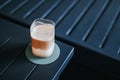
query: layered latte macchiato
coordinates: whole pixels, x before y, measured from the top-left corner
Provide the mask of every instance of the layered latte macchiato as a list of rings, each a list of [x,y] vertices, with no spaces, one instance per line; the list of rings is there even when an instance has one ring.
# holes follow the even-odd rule
[[[54,35],[55,33],[54,28],[55,26],[53,22],[49,20],[45,19],[37,19],[36,22],[35,20],[31,26],[31,30],[30,28],[31,34],[32,47],[32,51],[35,56],[42,57],[47,57],[51,56],[54,49],[54,42],[55,44],[54,39]]]

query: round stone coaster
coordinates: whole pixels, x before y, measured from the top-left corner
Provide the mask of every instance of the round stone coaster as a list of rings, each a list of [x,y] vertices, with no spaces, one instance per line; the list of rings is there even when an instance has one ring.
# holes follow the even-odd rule
[[[27,46],[29,47],[26,48],[26,57],[33,63],[42,65],[49,64],[53,62],[58,58],[60,54],[60,50],[59,46],[55,43],[55,47],[53,52],[51,56],[46,58],[38,57],[34,56],[32,52],[31,44]]]

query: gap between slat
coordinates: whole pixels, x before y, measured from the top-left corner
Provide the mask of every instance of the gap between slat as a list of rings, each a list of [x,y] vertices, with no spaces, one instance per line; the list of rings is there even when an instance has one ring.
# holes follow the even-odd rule
[[[12,10],[11,9],[10,13],[13,14],[24,5],[30,0],[25,0],[16,7]]]
[[[107,8],[110,3],[110,1],[106,1],[106,2],[103,6],[101,10],[94,21],[94,23],[92,23],[92,24],[88,29],[82,39],[82,41],[86,41],[89,36],[92,32],[95,26],[99,20],[101,16],[102,16],[104,12]]]
[[[103,47],[105,44],[108,38],[111,31],[114,26],[113,26],[118,18],[118,17],[120,13],[120,6],[116,13],[114,17],[114,18],[110,24],[110,25],[107,30],[100,44],[99,43],[99,48],[103,48]]]
[[[117,52],[118,55],[120,55],[120,46]]]
[[[0,49],[1,48],[7,44],[12,38],[12,36],[9,36],[7,40],[2,43],[2,45],[0,45]]]
[[[84,10],[82,12],[77,18],[72,25],[68,30],[66,33],[66,35],[70,35],[74,29],[76,27],[74,26],[78,24],[78,23],[83,17],[87,12],[89,9],[90,7],[91,9],[91,7],[94,3],[94,1],[92,1],[87,5],[89,6],[86,6]]]
[[[77,1],[78,0],[74,0],[74,2],[66,9],[64,13],[62,13],[62,14],[57,20],[55,23],[58,25],[62,19],[63,19],[66,14],[67,16],[67,12],[68,14],[75,6],[73,5],[76,5]]]
[[[4,8],[5,6],[9,4],[12,0],[8,0],[0,6],[0,9]]]
[[[45,0],[41,0],[43,1],[38,2],[38,4],[37,4],[31,9],[23,16],[23,19],[25,19],[33,13],[44,1],[45,3]]]
[[[43,14],[41,18],[45,18],[57,5],[62,1],[60,0],[59,0],[48,10],[47,11],[44,15]]]
[[[29,73],[24,79],[25,80],[27,80],[34,70],[36,69],[37,65],[35,65]]]

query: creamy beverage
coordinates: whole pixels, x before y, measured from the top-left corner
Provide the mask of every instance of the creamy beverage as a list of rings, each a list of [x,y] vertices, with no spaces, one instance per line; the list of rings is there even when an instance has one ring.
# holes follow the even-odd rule
[[[54,25],[49,23],[48,24],[49,20],[48,19],[46,24],[45,21],[41,22],[42,21],[36,21],[36,26],[35,24],[35,20],[31,26],[31,30],[30,28],[31,34],[32,47],[32,51],[35,56],[42,57],[47,57],[51,56],[52,53],[54,49],[54,42],[55,44],[54,39],[54,33],[55,35],[54,30]],[[42,19],[45,20],[47,19]]]

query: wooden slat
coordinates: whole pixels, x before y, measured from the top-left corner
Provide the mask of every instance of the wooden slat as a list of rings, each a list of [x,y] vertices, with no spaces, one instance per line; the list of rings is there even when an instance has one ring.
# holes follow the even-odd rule
[[[95,46],[102,47],[102,44],[104,43],[104,39],[107,37],[104,38],[105,34],[106,36],[107,31],[110,27],[111,26],[113,25],[114,21],[115,21],[120,9],[120,4],[119,6],[120,1],[118,0],[114,0],[116,1],[112,1],[108,7],[105,12],[97,23],[93,31],[89,37],[87,42],[90,44],[94,45]],[[109,34],[109,31],[108,32]]]
[[[59,23],[58,27],[56,28],[58,29],[56,29],[59,34],[66,35],[66,32],[68,35],[75,26],[74,24],[76,24],[79,20],[84,14],[87,10],[88,8],[89,6],[90,8],[90,4],[91,5],[93,1],[91,0],[86,1],[88,0],[81,0],[83,1],[79,1],[79,3],[72,9],[74,10],[70,10],[72,11],[63,19],[61,23]],[[78,17],[79,19],[77,19]],[[78,11],[78,9],[79,9],[79,10]],[[76,22],[76,20],[77,20],[77,21]]]
[[[0,75],[2,75],[2,74],[10,65],[20,53],[22,50],[23,52],[23,50],[30,40],[29,40],[30,38],[28,37],[27,39],[26,36],[29,36],[29,33],[25,33],[29,31],[25,29],[20,27],[20,26],[14,24],[9,22],[3,21],[5,20],[0,19],[0,24],[3,25],[0,30],[1,30],[0,32],[2,32],[2,34],[0,34],[1,35],[5,36],[3,37],[1,36],[2,38],[1,39],[2,41],[6,39],[7,40],[3,43],[1,43],[5,45],[4,46],[0,48]],[[10,35],[12,36],[8,37],[7,34]],[[9,26],[11,26],[11,29],[9,29]],[[7,36],[8,38],[4,37]],[[6,35],[2,35],[5,34],[6,34]]]
[[[89,30],[89,28],[94,26],[95,22],[97,21],[104,10],[107,5],[109,1],[107,0],[100,0],[102,1],[96,0],[98,1],[95,1],[93,5],[92,4],[91,8],[89,8],[88,12],[86,14],[83,18],[78,24],[77,26],[76,24],[76,27],[72,32],[70,36],[75,38],[76,40],[81,41],[82,41],[84,37],[86,34],[87,30]]]
[[[34,19],[39,18],[43,18],[47,16],[47,15],[51,13],[52,9],[53,11],[58,5],[59,7],[59,5],[61,1],[59,0],[49,0],[51,1],[48,0],[43,4],[32,14],[31,15],[31,16],[26,19],[28,21],[25,21],[29,24],[31,24]]]
[[[64,0],[64,2],[63,0],[59,6],[58,5],[56,9],[52,11],[49,15],[44,18],[47,18],[52,20],[57,24],[55,25],[59,25],[58,24],[67,14],[70,14],[68,13],[72,10],[73,6],[74,8],[75,6],[78,1],[79,0],[73,0],[67,1],[69,0]],[[57,26],[56,26],[56,27],[57,27]]]
[[[0,4],[0,9],[1,9],[8,5],[12,0],[6,0],[8,1],[2,0],[1,1],[6,1],[2,3],[2,2],[0,3],[1,5]]]
[[[30,0],[24,0],[24,1],[19,4],[19,5],[14,8],[12,8],[14,9],[9,12],[12,14],[13,14],[23,6]]]

